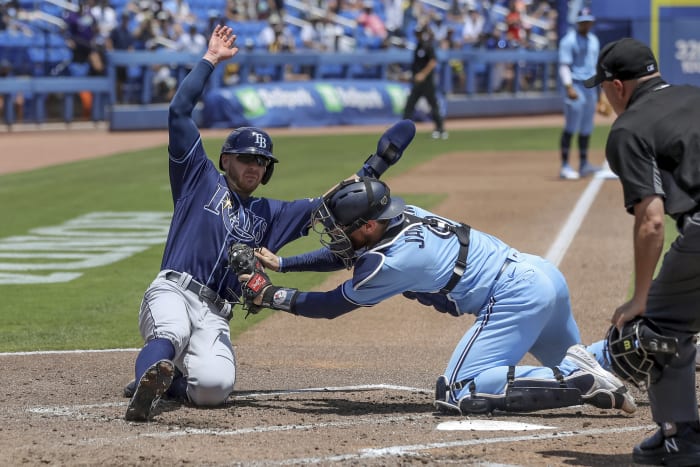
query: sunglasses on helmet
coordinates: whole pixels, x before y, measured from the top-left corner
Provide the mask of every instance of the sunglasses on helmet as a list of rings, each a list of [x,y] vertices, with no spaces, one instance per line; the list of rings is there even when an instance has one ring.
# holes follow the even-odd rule
[[[240,154],[235,157],[238,161],[244,164],[250,164],[255,163],[259,166],[263,167],[267,167],[270,163],[270,159],[266,157],[260,155],[246,154]]]

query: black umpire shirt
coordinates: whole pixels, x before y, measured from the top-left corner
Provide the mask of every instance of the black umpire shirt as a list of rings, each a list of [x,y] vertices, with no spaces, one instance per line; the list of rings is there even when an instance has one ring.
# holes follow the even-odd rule
[[[436,58],[436,54],[431,41],[422,41],[422,40],[417,43],[414,53],[412,65],[412,72],[414,76],[426,67],[430,60]],[[434,70],[432,70],[426,78],[427,82],[432,80]]]
[[[649,196],[658,195],[663,196],[665,212],[677,221],[685,214],[697,211],[700,204],[700,88],[689,86],[673,86],[665,82],[660,76],[640,84],[634,92],[625,111],[614,122],[606,144],[606,157],[611,169],[619,176],[623,189],[625,208],[633,214],[634,205]]]

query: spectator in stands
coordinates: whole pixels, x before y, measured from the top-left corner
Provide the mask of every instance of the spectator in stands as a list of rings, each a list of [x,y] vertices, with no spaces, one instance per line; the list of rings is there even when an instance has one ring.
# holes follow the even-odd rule
[[[207,45],[207,40],[204,35],[199,32],[195,24],[190,24],[184,34],[183,32],[177,40],[177,49],[183,52],[187,52],[195,54],[203,54]]]
[[[466,75],[463,60],[456,58],[454,58],[449,60],[448,64],[452,74],[452,78],[453,92],[456,94],[466,92]],[[453,27],[448,27],[445,37],[439,43],[440,49],[445,51],[461,49],[461,41],[457,40]]]
[[[431,28],[433,32],[434,39],[438,44],[446,38],[447,34],[448,26],[444,20],[443,14],[435,11],[432,15],[432,21]]]
[[[106,41],[105,46],[107,51],[118,50],[129,50],[133,51],[135,48],[135,39],[130,28],[130,13],[124,9],[120,15],[120,20],[117,26],[111,32]],[[124,90],[127,80],[127,66],[118,66],[116,69],[116,82],[117,100],[123,103],[124,95]]]
[[[356,20],[359,26],[363,28],[366,35],[384,40],[388,35],[386,27],[381,17],[374,12],[374,8],[373,1],[369,0],[364,0],[362,11],[359,15]]]
[[[404,17],[403,0],[382,0],[386,19],[385,26],[389,36],[402,39],[405,38],[406,34],[404,30]]]
[[[313,13],[307,16],[307,20],[301,28],[300,33],[301,48],[308,50],[321,50],[322,48],[320,29],[321,25],[321,17],[318,15]]]
[[[14,120],[17,122],[21,122],[24,117],[24,110],[25,100],[24,96],[20,91],[11,95],[7,100],[7,105],[13,105],[14,114],[15,116]],[[0,79],[8,76],[12,76],[12,65],[10,62],[3,60],[0,64]],[[4,115],[5,111],[4,106],[6,102],[2,95],[0,98],[0,115]]]
[[[98,28],[98,34],[96,41],[103,47],[111,32],[117,25],[118,21],[117,14],[113,7],[111,7],[108,0],[97,0],[96,2],[92,1],[92,5],[90,9],[90,12],[97,22]]]
[[[473,48],[481,45],[482,37],[484,31],[485,19],[483,15],[477,10],[475,6],[469,6],[467,14],[464,19],[464,23],[462,31],[462,44]]]
[[[70,12],[65,17],[67,31],[66,44],[72,51],[72,63],[87,64],[89,68],[88,75],[102,75],[106,72],[104,64],[104,46],[100,46],[97,40],[99,36],[98,24],[90,10],[91,4],[87,1],[80,1],[78,12]],[[93,97],[91,91],[78,92],[81,103],[84,118],[89,119],[91,115]]]
[[[187,29],[184,25],[196,24],[197,20],[197,17],[192,11],[187,1],[185,0],[166,0],[163,4],[163,9],[169,13],[175,24],[179,24],[184,26],[183,29]]]
[[[257,42],[258,46],[274,52],[294,50],[295,40],[289,29],[284,26],[281,19],[278,15],[271,15],[268,19],[268,24],[258,33]]]
[[[88,2],[82,1],[77,12],[71,12],[66,15],[65,19],[67,26],[67,31],[66,44],[72,50],[74,63],[89,63],[90,67],[90,74],[95,75],[104,74],[105,71],[103,58],[100,52],[97,41],[98,33],[98,25],[96,20],[90,11],[90,6]]]
[[[508,12],[505,19],[506,27],[506,40],[509,44],[510,47],[518,47],[521,43],[523,39],[522,20],[520,11],[516,0],[509,0]]]
[[[413,119],[416,105],[420,97],[425,97],[431,109],[431,116],[435,125],[435,129],[432,133],[433,139],[448,139],[448,134],[444,128],[444,124],[436,94],[437,92],[434,79],[434,71],[438,64],[434,46],[434,39],[429,24],[417,26],[416,35],[418,42],[414,51],[411,68],[412,74],[411,90],[406,102],[403,119]]]

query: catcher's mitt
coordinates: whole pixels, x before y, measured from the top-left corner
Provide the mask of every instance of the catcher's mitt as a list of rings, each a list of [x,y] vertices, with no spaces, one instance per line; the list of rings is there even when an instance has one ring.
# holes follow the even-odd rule
[[[239,243],[235,243],[230,246],[228,251],[229,257],[229,266],[237,276],[244,274],[252,276],[245,283],[241,284],[242,295],[241,302],[243,309],[247,310],[248,314],[256,314],[263,308],[253,302],[264,290],[271,283],[269,278],[265,273],[261,263],[255,256],[253,249],[247,245]]]

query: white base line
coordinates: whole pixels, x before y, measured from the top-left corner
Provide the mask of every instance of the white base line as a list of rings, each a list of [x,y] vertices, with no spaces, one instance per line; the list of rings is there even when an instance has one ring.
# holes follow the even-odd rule
[[[547,260],[556,266],[560,264],[584,219],[602,185],[604,179],[593,177],[580,197],[554,242],[549,249],[545,256]]]
[[[637,426],[611,429],[596,429],[568,432],[556,431],[552,433],[531,435],[493,438],[484,438],[415,445],[393,446],[383,448],[365,449],[361,450],[356,453],[324,457],[290,459],[278,462],[272,461],[262,461],[263,464],[289,465],[302,464],[313,464],[365,459],[373,459],[391,456],[415,455],[424,450],[464,447],[476,445],[557,439],[565,437],[572,437],[630,432],[635,431],[646,431],[654,429],[658,425],[641,425]]]
[[[44,351],[35,351],[13,352],[4,352],[0,353],[0,357],[24,356],[41,355],[51,355],[74,354],[102,353],[123,352],[137,352],[142,349],[136,348],[127,348],[125,349],[109,349],[87,350],[66,350]]]

